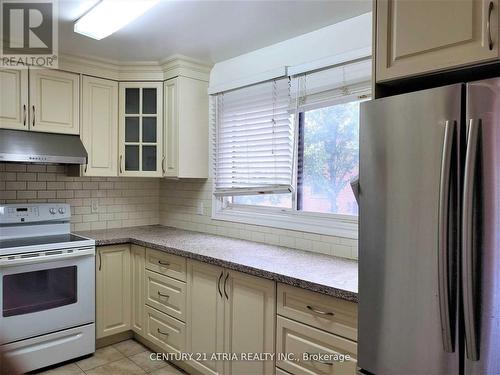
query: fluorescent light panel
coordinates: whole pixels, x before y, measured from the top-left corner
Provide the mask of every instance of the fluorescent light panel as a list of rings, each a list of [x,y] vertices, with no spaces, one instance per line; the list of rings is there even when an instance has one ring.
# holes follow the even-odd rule
[[[140,16],[156,4],[160,0],[102,0],[95,6],[74,23],[74,31],[94,39],[100,40],[110,35],[120,29]]]

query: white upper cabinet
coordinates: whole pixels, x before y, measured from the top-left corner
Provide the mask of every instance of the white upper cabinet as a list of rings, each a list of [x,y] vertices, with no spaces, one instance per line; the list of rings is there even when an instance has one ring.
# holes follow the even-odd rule
[[[80,102],[79,93],[80,89],[79,82],[80,78],[78,74],[48,69],[27,69],[17,70],[1,69],[0,74],[0,128],[5,128],[67,134],[79,134],[79,110]]]
[[[79,82],[80,76],[77,74],[54,70],[46,69],[30,69],[29,74],[30,108],[30,129],[34,131],[70,134],[79,134],[79,108],[80,102],[79,95],[80,91]]]
[[[5,69],[0,69],[0,128],[18,129],[23,130],[28,129],[28,120],[27,116],[28,104],[28,70],[26,69],[11,70]]]
[[[164,82],[165,123],[164,142],[164,156],[162,163],[163,175],[167,177],[186,178],[208,178],[208,85],[206,81],[179,76]]]
[[[161,177],[162,173],[161,163],[162,159],[162,144],[163,112],[162,108],[163,96],[163,82],[120,82],[119,87],[119,174],[126,176]]]
[[[88,153],[88,163],[84,168],[84,175],[89,176],[118,176],[118,83],[114,81],[86,76],[82,78],[82,114],[81,139]]]
[[[462,0],[458,1],[440,0],[433,1],[411,0],[376,0],[376,78],[378,82],[482,62],[499,58],[498,41],[499,37],[498,16],[498,0]]]

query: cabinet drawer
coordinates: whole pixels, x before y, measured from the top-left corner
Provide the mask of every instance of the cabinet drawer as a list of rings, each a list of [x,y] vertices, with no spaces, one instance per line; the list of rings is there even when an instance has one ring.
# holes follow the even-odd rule
[[[294,375],[327,374],[325,375],[350,374],[356,374],[357,370],[357,344],[354,342],[279,316],[277,318],[277,353],[293,353],[298,360],[283,360],[278,358],[276,365]],[[330,358],[303,358],[304,354],[326,354]]]
[[[152,342],[156,344],[168,353],[185,351],[185,324],[177,320],[146,305],[145,307],[146,317],[146,337]]]
[[[284,284],[278,284],[278,291],[277,308],[278,314],[298,321],[347,338],[351,340],[357,341],[357,304],[306,290],[289,286]]]
[[[185,283],[148,270],[146,272],[146,304],[182,321],[185,321],[186,287]]]
[[[147,248],[146,251],[146,268],[148,269],[162,274],[182,281],[186,281],[186,259],[182,257],[177,256],[160,251]]]
[[[279,368],[276,368],[275,370],[275,374],[278,375],[289,375],[291,374]]]

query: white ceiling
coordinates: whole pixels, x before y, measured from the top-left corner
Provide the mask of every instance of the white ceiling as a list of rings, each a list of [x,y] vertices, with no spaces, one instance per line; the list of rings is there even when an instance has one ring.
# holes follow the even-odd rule
[[[59,29],[59,39],[60,53],[82,56],[88,56],[123,61],[160,61],[169,56],[179,54],[207,62],[214,63],[279,42],[370,11],[372,0],[331,0],[319,1],[313,0],[249,1],[217,1],[163,0],[139,18],[114,34],[100,41],[93,40],[73,32],[73,22],[95,4],[98,0],[60,0],[59,5],[60,24]]]

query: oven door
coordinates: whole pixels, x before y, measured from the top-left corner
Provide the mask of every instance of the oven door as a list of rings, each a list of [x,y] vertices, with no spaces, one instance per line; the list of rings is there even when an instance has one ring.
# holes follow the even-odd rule
[[[72,327],[94,322],[95,318],[95,247],[57,251],[50,254],[44,253],[23,254],[12,259],[4,259],[0,264],[0,345],[11,342]]]

